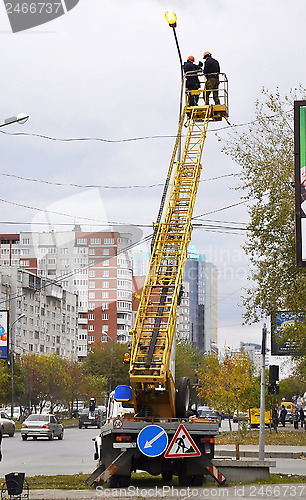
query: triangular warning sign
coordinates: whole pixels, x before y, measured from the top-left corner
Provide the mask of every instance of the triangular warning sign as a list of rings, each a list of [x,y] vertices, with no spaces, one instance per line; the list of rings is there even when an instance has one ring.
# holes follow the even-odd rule
[[[201,453],[183,424],[180,424],[164,456],[166,458],[194,457],[201,456]]]

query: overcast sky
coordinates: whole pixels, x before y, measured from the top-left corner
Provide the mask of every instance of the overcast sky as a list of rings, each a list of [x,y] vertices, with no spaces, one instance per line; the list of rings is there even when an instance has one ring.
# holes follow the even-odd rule
[[[306,81],[305,50],[305,0],[230,0],[179,0],[168,3],[163,0],[79,0],[78,5],[62,17],[36,28],[13,34],[2,1],[0,1],[1,115],[3,119],[21,112],[30,113],[30,120],[24,125],[13,125],[1,129],[1,232],[17,232],[21,229],[40,229],[36,223],[42,220],[38,211],[18,206],[13,203],[69,214],[73,217],[49,216],[56,230],[72,227],[55,224],[77,222],[102,224],[106,221],[149,226],[156,217],[177,129],[180,79],[180,70],[173,34],[164,17],[166,10],[174,10],[178,17],[177,32],[183,59],[193,54],[198,62],[208,49],[219,61],[229,80],[230,123],[243,124],[254,119],[254,107],[263,86],[274,93],[278,86],[283,94]],[[237,347],[240,340],[260,343],[262,323],[252,326],[242,326],[242,309],[239,305],[247,281],[248,263],[241,248],[244,240],[243,231],[210,231],[202,229],[194,229],[192,241],[198,252],[203,253],[219,268],[219,348],[225,345]],[[210,125],[202,159],[203,169],[194,215],[207,214],[206,220],[229,221],[240,226],[249,220],[244,205],[220,211],[220,209],[239,202],[239,192],[233,190],[238,180],[232,175],[215,180],[209,179],[239,172],[239,166],[221,153],[221,147],[213,131],[227,123]],[[13,136],[17,131],[57,138],[98,138],[116,142],[88,141],[54,141],[33,136]],[[18,179],[4,174],[65,184],[61,186]],[[112,189],[75,187],[68,184],[112,186]],[[141,227],[144,235],[151,233],[150,227]],[[15,221],[21,225],[6,225],[2,221]],[[228,133],[226,129],[220,132],[222,138]]]

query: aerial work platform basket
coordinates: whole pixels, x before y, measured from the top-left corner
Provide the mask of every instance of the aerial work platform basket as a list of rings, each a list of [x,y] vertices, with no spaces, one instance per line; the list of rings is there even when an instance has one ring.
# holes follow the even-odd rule
[[[216,75],[219,81],[217,87],[207,89],[207,78],[201,70],[197,72],[187,72],[185,75],[185,103],[187,110],[187,115],[191,113],[191,109],[195,107],[189,105],[190,96],[198,96],[198,103],[196,107],[203,111],[203,121],[205,118],[206,113],[204,113],[207,105],[211,106],[210,121],[220,121],[224,118],[227,119],[229,115],[228,92],[228,80],[225,73],[219,73]],[[197,76],[200,82],[200,88],[196,90],[188,90],[186,87],[186,80],[188,76]],[[217,91],[220,104],[214,104],[213,93]],[[202,115],[198,112],[198,116]]]

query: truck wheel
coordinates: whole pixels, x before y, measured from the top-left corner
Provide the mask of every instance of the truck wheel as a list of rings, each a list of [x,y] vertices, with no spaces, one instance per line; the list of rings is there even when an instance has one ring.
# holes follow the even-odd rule
[[[202,486],[203,482],[203,475],[195,475],[193,476],[192,477],[192,485],[197,486]]]
[[[179,383],[178,392],[177,390],[176,397],[176,416],[179,418],[186,418],[188,410],[190,398],[190,381],[188,377],[181,377]]]
[[[112,476],[107,480],[107,484],[109,488],[116,488],[118,485],[118,476],[112,475],[114,476]]]
[[[120,487],[125,488],[130,486],[131,482],[131,475],[125,476],[121,475],[123,476],[117,476],[119,480],[118,482],[119,482]]]
[[[178,477],[179,485],[180,486],[189,486],[191,485],[191,481],[192,477],[191,476],[187,476],[185,472],[180,472]]]
[[[172,481],[173,475],[171,471],[166,471],[162,472],[162,477],[163,481],[168,482]]]

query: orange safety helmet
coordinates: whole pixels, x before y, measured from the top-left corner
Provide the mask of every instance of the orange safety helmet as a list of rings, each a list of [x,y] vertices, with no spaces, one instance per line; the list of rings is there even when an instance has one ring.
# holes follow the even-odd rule
[[[195,61],[195,58],[193,56],[189,56],[187,59],[188,61],[193,62]]]
[[[207,50],[204,54],[203,58],[205,59],[207,57],[211,57],[211,53],[208,51]]]

